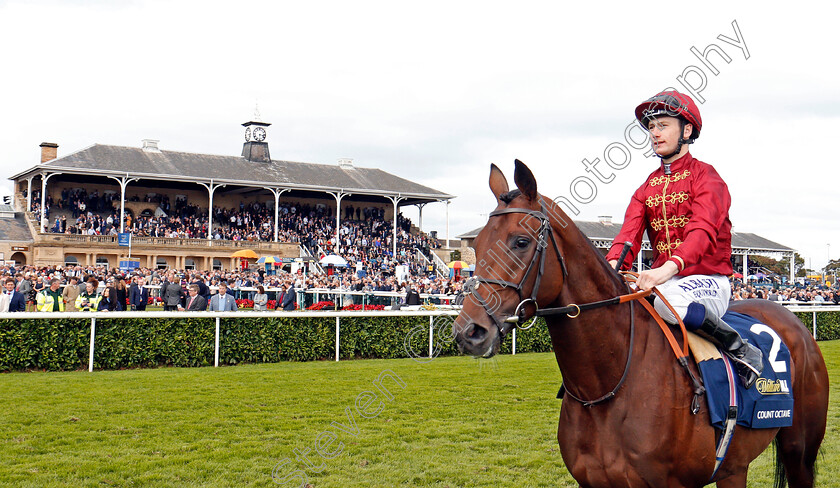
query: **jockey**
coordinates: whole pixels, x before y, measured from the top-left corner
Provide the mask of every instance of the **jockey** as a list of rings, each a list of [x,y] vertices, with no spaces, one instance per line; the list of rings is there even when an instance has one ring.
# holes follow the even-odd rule
[[[690,97],[675,91],[664,91],[640,104],[635,110],[636,118],[649,133],[654,151],[661,160],[660,165],[635,192],[627,209],[622,227],[606,257],[611,266],[615,267],[625,241],[632,242],[632,248],[621,267],[629,268],[634,256],[640,249],[643,231],[647,231],[653,250],[653,263],[650,270],[641,271],[636,283],[639,288],[646,290],[656,286],[680,316],[688,330],[696,332],[722,347],[725,353],[734,360],[743,384],[749,389],[763,370],[761,353],[720,318],[727,310],[731,292],[728,276],[734,272],[731,263],[731,223],[729,219],[730,195],[726,184],[712,166],[696,159],[689,153],[688,146],[698,138],[702,124],[698,108]],[[653,302],[656,310],[668,323],[676,323],[676,319],[665,304],[658,298]]]

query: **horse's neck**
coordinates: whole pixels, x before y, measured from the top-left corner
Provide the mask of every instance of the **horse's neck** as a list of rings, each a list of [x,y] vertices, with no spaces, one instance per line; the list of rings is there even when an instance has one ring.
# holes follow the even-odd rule
[[[561,371],[576,395],[592,399],[604,394],[614,387],[622,375],[629,346],[630,316],[630,306],[626,304],[607,306],[582,312],[577,318],[559,317],[549,321],[553,345]],[[563,251],[568,273],[558,301],[562,305],[591,303],[626,294],[628,290],[600,254],[574,225],[567,225],[562,231]]]

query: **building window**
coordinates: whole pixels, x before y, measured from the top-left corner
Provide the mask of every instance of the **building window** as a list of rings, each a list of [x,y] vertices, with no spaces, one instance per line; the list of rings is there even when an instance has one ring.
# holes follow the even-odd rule
[[[195,270],[196,266],[194,260],[191,258],[185,258],[185,269],[190,270]]]
[[[222,269],[222,265],[220,259],[217,259],[215,258],[214,257],[212,266],[213,270],[220,270]]]
[[[168,268],[168,263],[165,258],[159,258],[161,257],[157,258],[156,265],[157,269],[164,269]]]
[[[65,266],[75,266],[79,265],[78,259],[74,256],[73,256],[67,255],[69,256],[65,256]]]
[[[101,266],[110,267],[108,258],[100,256],[99,255],[96,259],[96,266]]]

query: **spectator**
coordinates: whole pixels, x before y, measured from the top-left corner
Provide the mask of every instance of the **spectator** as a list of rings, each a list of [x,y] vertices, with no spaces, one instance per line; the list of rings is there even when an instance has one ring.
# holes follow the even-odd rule
[[[5,310],[3,311],[14,312],[24,312],[26,309],[26,301],[24,295],[15,289],[15,280],[10,277],[5,279],[4,284],[5,291],[3,298],[4,300],[2,305]]]
[[[21,281],[18,285],[17,291],[19,291],[24,297],[26,301],[26,308],[29,312],[34,309],[34,295],[33,286],[30,273],[26,273]]]
[[[139,276],[134,279],[129,288],[129,302],[131,310],[144,311],[148,303],[149,292],[145,287],[145,280],[143,276]]]
[[[405,299],[405,304],[410,306],[413,305],[421,305],[421,299],[419,293],[414,289],[412,285],[409,284]]]
[[[114,288],[115,292],[115,296],[114,297],[120,306],[119,310],[125,310],[128,303],[128,292],[123,275],[118,275],[115,279],[115,284]]]
[[[106,287],[103,291],[99,302],[97,306],[97,311],[121,311],[122,309],[116,297],[116,293],[114,287]]]
[[[72,275],[69,279],[69,283],[63,288],[62,297],[65,307],[65,311],[72,312],[78,311],[76,307],[76,300],[79,295],[78,277]]]
[[[85,291],[79,294],[76,301],[76,308],[81,311],[97,311],[99,303],[102,297],[97,293],[98,281],[94,278],[90,278],[85,284]]]
[[[294,311],[296,308],[296,292],[293,284],[289,284],[285,285],[283,297],[282,302],[282,307],[284,311]]]
[[[211,311],[236,311],[238,308],[235,300],[232,295],[227,293],[227,282],[220,282],[218,286],[218,293],[211,297],[209,309]]]
[[[179,280],[178,282],[174,271],[171,271],[167,277],[167,281],[165,281],[160,290],[161,296],[164,302],[164,311],[176,311],[183,298],[183,293]]]
[[[57,278],[52,278],[49,283],[49,288],[40,291],[37,295],[37,310],[41,312],[64,312],[64,303],[62,293],[60,290],[61,280]]]
[[[205,311],[207,308],[207,301],[204,297],[199,294],[201,288],[196,284],[190,284],[188,288],[189,297],[187,298],[186,309],[188,311]]]
[[[256,311],[263,311],[267,310],[268,297],[262,285],[258,285],[256,290],[258,290],[253,299],[254,303],[253,310]]]

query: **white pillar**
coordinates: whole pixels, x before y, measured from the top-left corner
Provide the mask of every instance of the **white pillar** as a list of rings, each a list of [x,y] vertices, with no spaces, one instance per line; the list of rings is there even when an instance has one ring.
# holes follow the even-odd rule
[[[450,240],[449,219],[449,207],[451,202],[450,200],[446,200],[446,249],[449,250],[450,248]]]
[[[386,196],[392,203],[394,207],[393,224],[393,240],[392,244],[393,259],[396,266],[397,253],[396,249],[397,245],[397,231],[398,219],[397,221],[399,201],[400,202],[406,198],[397,196],[396,197]]]
[[[39,224],[40,232],[43,233],[45,232],[45,223],[46,213],[45,209],[46,195],[46,183],[49,176],[42,174],[41,206],[41,214],[39,220]]]
[[[747,281],[747,276],[749,275],[748,262],[748,253],[745,249],[743,257],[743,282],[746,283]]]
[[[212,228],[213,206],[213,198],[215,191],[219,188],[227,185],[221,184],[214,184],[211,178],[209,185],[199,182],[197,183],[203,186],[207,189],[209,194],[208,215],[208,224],[207,239],[212,241]]]
[[[791,251],[790,258],[789,270],[790,276],[790,284],[793,284],[795,276],[795,253]]]
[[[126,176],[118,178],[117,177],[109,176],[111,178],[115,180],[119,183],[121,191],[121,198],[119,218],[120,220],[120,231],[121,233],[125,232],[124,221],[125,223],[125,214],[124,210],[125,198],[125,191],[127,184],[133,181],[136,181],[136,178],[129,178],[127,173]]]
[[[326,192],[333,196],[336,200],[336,245],[334,250],[334,254],[340,255],[340,218],[341,206],[340,208],[341,200],[345,197],[351,194],[341,191],[336,192]]]
[[[48,179],[52,176],[56,175],[61,173],[42,173],[41,176],[42,180],[41,203],[40,230],[41,234],[42,233],[46,232],[44,219],[46,218],[46,211],[45,207],[46,201],[46,187]]]
[[[274,194],[275,199],[274,220],[274,242],[278,242],[279,226],[279,198],[280,194],[276,191],[272,190]]]
[[[641,272],[642,271],[643,261],[643,257],[642,259],[643,254],[643,250],[641,246],[640,247],[639,252],[637,256],[637,272]]]
[[[26,212],[30,212],[31,210],[31,201],[32,185],[32,181],[33,177],[30,177],[26,179],[28,184],[27,193],[27,201]]]
[[[427,203],[418,203],[420,204],[416,204],[419,210],[419,218],[418,227],[421,233],[422,233],[422,215],[423,209]]]
[[[124,179],[120,184],[121,188],[121,192],[120,215],[120,233],[124,233],[125,211],[124,205],[125,203],[125,188],[127,183]]]
[[[279,199],[280,195],[291,190],[285,189],[265,187],[274,194],[275,199],[274,220],[274,242],[278,242],[279,226]]]

